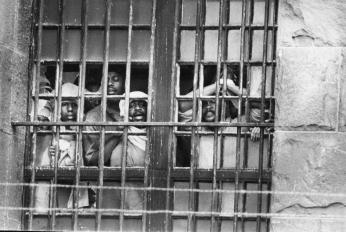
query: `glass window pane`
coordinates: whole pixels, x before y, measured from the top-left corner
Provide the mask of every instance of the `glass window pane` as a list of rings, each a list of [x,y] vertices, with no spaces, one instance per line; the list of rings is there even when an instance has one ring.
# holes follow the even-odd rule
[[[257,203],[258,198],[257,194],[249,193],[247,194],[246,195],[246,212],[251,213],[256,213],[257,211]],[[261,212],[267,212],[267,199],[268,199],[266,194],[263,194],[262,197],[262,207]],[[246,188],[246,190],[253,191],[257,191],[258,185],[254,183],[247,183]],[[263,191],[267,189],[267,185],[263,183],[262,187]]]
[[[206,192],[204,193],[199,193],[198,196],[198,211],[203,212],[207,211],[211,211],[212,197],[212,192]],[[212,188],[212,184],[210,183],[199,183],[199,189],[206,190],[211,190]]]
[[[256,0],[254,3],[254,9],[253,24],[262,25],[264,25],[265,5],[265,0]],[[270,7],[269,10],[269,22],[268,20],[269,25],[273,25],[273,19],[274,13],[273,15],[274,9],[274,0],[269,0]]]
[[[133,31],[132,45],[132,59],[134,60],[149,61],[150,45],[150,31],[138,30],[140,31]]]
[[[43,0],[43,5],[44,3],[43,10],[43,22],[48,23],[58,23],[59,21],[59,15],[58,8],[59,10],[58,4],[58,0]]]
[[[262,67],[258,66],[253,66],[251,67],[250,86],[249,95],[252,97],[259,97],[261,96],[261,92],[262,86],[261,84],[262,80]],[[267,71],[266,76],[267,74],[266,83],[266,96],[270,96],[271,92],[271,85],[272,73],[272,69],[271,67],[267,67]]]
[[[195,46],[195,31],[182,31],[181,34],[180,54],[180,59],[186,61],[192,61],[194,60]]]
[[[257,24],[264,25],[264,21],[265,7],[265,0],[256,0],[254,3],[254,11],[253,20],[253,24]]]
[[[81,22],[81,14],[82,4],[81,0],[65,0],[64,13],[64,19],[66,24],[80,24]]]
[[[236,61],[240,60],[240,47],[241,35],[241,31],[239,30],[232,30],[228,32],[228,60],[236,60]]]
[[[196,24],[197,6],[197,1],[195,0],[183,0],[182,7],[182,17],[181,24],[186,25],[194,25]]]
[[[57,30],[43,30],[42,35],[42,51],[41,58],[44,59],[56,59],[57,57],[57,44],[58,34]]]
[[[74,61],[78,61],[80,60],[81,38],[81,34],[79,30],[66,30],[65,34],[64,45],[64,58],[65,60]]]
[[[195,231],[204,232],[210,232],[211,230],[211,224],[210,220],[200,219],[198,220],[197,221],[197,230]],[[201,211],[200,209],[199,211]]]
[[[111,61],[126,61],[127,51],[128,35],[128,31],[126,30],[111,30],[110,33],[110,50],[109,52]]]
[[[127,0],[112,0],[111,17],[111,24],[128,24],[129,18],[129,1]]]
[[[152,9],[152,0],[134,0],[133,3],[133,23],[136,24],[149,24],[151,23]]]
[[[221,212],[226,213],[233,213],[234,211],[234,193],[230,192],[223,192],[221,198]],[[235,190],[235,188],[234,183],[223,183],[222,186],[223,190],[231,190],[231,191]],[[240,200],[239,203],[241,202]]]
[[[218,31],[216,30],[207,30],[205,33],[204,53],[204,59],[210,61],[215,61],[217,60],[217,56],[218,38]]]
[[[103,60],[104,40],[104,34],[102,30],[89,30],[88,34],[87,47],[87,59],[90,60],[100,61]]]
[[[251,59],[257,61],[262,61],[263,57],[263,43],[264,31],[260,30],[254,30],[252,36],[252,48]],[[272,45],[272,32],[270,31],[268,31],[268,38],[267,57],[269,61],[271,57],[272,48],[271,43]]]
[[[187,219],[174,219],[173,222],[173,231],[177,231],[181,232],[183,231],[187,231]]]
[[[187,182],[175,182],[174,185],[175,188],[182,189],[186,189],[186,193],[185,191],[178,191],[174,192],[174,210],[177,211],[184,211],[188,210],[189,192],[188,194],[189,183]]]
[[[208,0],[206,3],[206,12],[205,25],[218,25],[219,23],[219,0]]]
[[[88,16],[88,24],[104,24],[105,20],[105,5],[104,1],[100,1],[90,0],[88,2],[88,12],[87,10]]]
[[[229,4],[229,24],[235,25],[239,25],[241,24],[242,16],[242,0],[231,0]]]

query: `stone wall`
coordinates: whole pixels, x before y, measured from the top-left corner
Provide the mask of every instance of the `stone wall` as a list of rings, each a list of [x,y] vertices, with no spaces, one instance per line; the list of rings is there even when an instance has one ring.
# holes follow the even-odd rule
[[[278,57],[278,72],[276,86],[277,105],[276,112],[276,129],[273,158],[273,191],[279,191],[272,198],[271,213],[279,213],[280,217],[273,217],[271,224],[271,232],[346,232],[346,197],[323,193],[337,193],[346,194],[346,80],[346,0],[281,0],[279,10]],[[291,191],[309,193],[309,194],[289,195]]]
[[[24,142],[25,132],[24,128],[12,128],[11,121],[17,120],[21,121],[25,120],[27,104],[28,74],[29,45],[30,39],[31,0],[0,0],[0,97],[0,183],[17,183],[22,181],[23,162],[24,152]],[[22,207],[22,187],[15,187],[0,185],[0,207]],[[21,229],[21,212],[13,210],[6,210],[0,209],[0,230]]]

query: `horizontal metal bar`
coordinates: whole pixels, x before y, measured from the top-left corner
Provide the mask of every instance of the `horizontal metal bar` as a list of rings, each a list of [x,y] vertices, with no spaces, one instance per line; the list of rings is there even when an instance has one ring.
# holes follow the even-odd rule
[[[232,123],[228,122],[210,123],[200,122],[202,123],[194,122],[40,122],[12,121],[11,124],[13,126],[135,126],[158,127],[163,127],[167,126],[174,127],[172,126],[191,127],[273,127],[275,123],[252,123],[240,122]]]
[[[262,66],[263,62],[262,60],[251,60],[249,61],[244,61],[244,64],[254,66]],[[226,61],[223,61],[222,64],[233,65],[240,65],[238,64],[242,61],[238,60],[230,60]],[[217,65],[217,61],[203,60],[202,61],[201,59],[200,64],[209,65]],[[176,62],[180,65],[191,65],[191,67],[194,63],[193,61],[189,61],[179,60]],[[271,65],[275,67],[276,63],[276,60],[271,60],[273,61],[268,61],[266,62],[267,66],[271,66]]]
[[[132,26],[134,30],[149,30],[151,29],[151,25],[149,24],[135,24]],[[111,24],[110,26],[110,30],[115,29],[116,29],[123,30],[121,29],[127,30],[129,27],[129,25],[125,24]],[[43,26],[43,29],[56,29],[62,26],[60,25],[62,24],[50,23],[45,23],[41,26]],[[104,30],[105,27],[104,24],[88,24],[87,27],[89,29]],[[66,24],[64,25],[66,29],[82,29],[82,24]],[[37,24],[36,27],[38,26]]]
[[[146,67],[149,65],[149,61],[136,60],[132,60],[131,63],[133,66],[140,67]],[[50,66],[56,65],[59,61],[59,59],[41,59],[40,62],[45,65],[52,65]],[[70,60],[64,59],[64,65],[79,65],[80,63],[79,59],[74,60]],[[87,59],[86,62],[86,64],[93,65],[102,65],[104,61]],[[123,65],[127,63],[124,61],[112,61],[112,60],[107,63],[110,65]],[[36,63],[39,61],[36,59],[33,61]]]
[[[239,169],[239,182],[256,183],[259,171],[258,169],[247,169]],[[98,167],[80,167],[80,173],[81,181],[97,181],[99,174]],[[104,181],[120,181],[122,172],[121,167],[104,167]],[[232,169],[220,169],[216,170],[216,179],[219,181],[228,181],[233,182],[235,179],[236,168]],[[190,177],[189,174],[191,169],[187,168],[173,168],[171,177],[173,181],[189,181]],[[35,168],[35,172],[36,180],[49,180],[54,177],[54,168],[45,168],[41,167],[39,168]],[[130,180],[143,180],[144,176],[144,167],[140,168],[126,167],[126,177]],[[57,176],[58,180],[68,180],[73,181],[75,177],[75,171],[73,167],[69,168],[58,168],[58,174]],[[213,175],[213,170],[201,169],[195,169],[195,181],[212,181]],[[269,183],[271,180],[271,170],[263,169],[263,183]],[[31,178],[32,168],[28,167],[25,170],[25,179]],[[160,174],[160,170],[153,170],[151,174]],[[167,178],[161,174],[161,178]]]
[[[241,25],[224,25],[223,24],[222,29],[227,30],[239,30],[241,29]],[[247,25],[246,27],[245,25],[245,30],[250,30],[248,29],[255,30],[264,30],[264,26],[262,25]],[[215,25],[205,25],[200,27],[203,29],[206,30],[218,30],[219,28],[219,26]],[[196,30],[196,26],[190,25],[181,25],[178,27],[182,30]],[[268,30],[277,30],[278,26],[276,25],[272,26],[268,26]]]

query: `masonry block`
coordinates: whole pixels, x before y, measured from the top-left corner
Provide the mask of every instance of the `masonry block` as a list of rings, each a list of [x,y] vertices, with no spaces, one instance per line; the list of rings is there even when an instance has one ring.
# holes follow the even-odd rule
[[[344,12],[346,11],[346,2],[342,0],[282,0],[279,3],[279,32],[278,36],[279,46],[305,46],[303,47],[312,46],[339,46],[341,47],[346,45],[346,16]]]
[[[341,70],[343,70],[340,72],[344,75],[341,75],[340,88],[341,86],[340,93],[340,103],[339,122],[339,130],[342,131],[346,131],[346,74],[346,48],[343,48],[342,53],[342,58],[343,58]]]
[[[271,213],[279,213],[279,217],[273,217],[272,224],[272,232],[281,232],[306,231],[311,232],[346,231],[346,222],[339,219],[346,216],[346,199],[344,195],[336,195],[346,193],[346,187],[345,183],[346,175],[346,133],[316,132],[276,132],[275,136],[274,147],[272,189],[275,192],[272,197]],[[325,216],[333,217],[340,217],[327,220],[319,218]],[[301,218],[289,218],[289,216]]]
[[[276,110],[276,127],[282,130],[335,130],[337,126],[337,122],[339,94],[339,81],[342,75],[346,75],[342,71],[341,67],[342,61],[342,48],[282,48],[279,52],[279,65],[276,86],[277,105]]]

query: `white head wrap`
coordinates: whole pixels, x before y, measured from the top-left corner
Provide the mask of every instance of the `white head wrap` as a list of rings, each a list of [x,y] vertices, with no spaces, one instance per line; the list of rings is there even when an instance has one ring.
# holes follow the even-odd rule
[[[130,95],[130,98],[146,98],[149,96],[145,93],[140,91],[132,91],[134,92],[130,92],[129,97]],[[125,100],[123,99],[119,101],[119,104],[120,116],[124,117],[125,115]],[[147,102],[147,99],[143,99],[143,100]],[[133,99],[132,100],[130,99],[130,103]]]
[[[147,138],[145,135],[129,135],[128,138],[129,142],[133,144],[135,146],[144,151],[145,151]],[[143,92],[139,91],[132,91],[134,92],[130,92],[130,98],[146,98],[149,96]],[[125,100],[123,99],[119,101],[119,105],[120,115],[121,116],[123,117],[125,114]],[[132,126],[131,125],[128,129],[128,132],[145,132],[146,130],[147,129],[142,129]],[[144,99],[142,100],[147,102],[147,99]],[[130,100],[130,102],[134,99]]]
[[[78,86],[71,83],[64,83],[62,86],[61,92],[61,96],[64,97],[77,97],[78,95],[78,88],[79,90]]]

